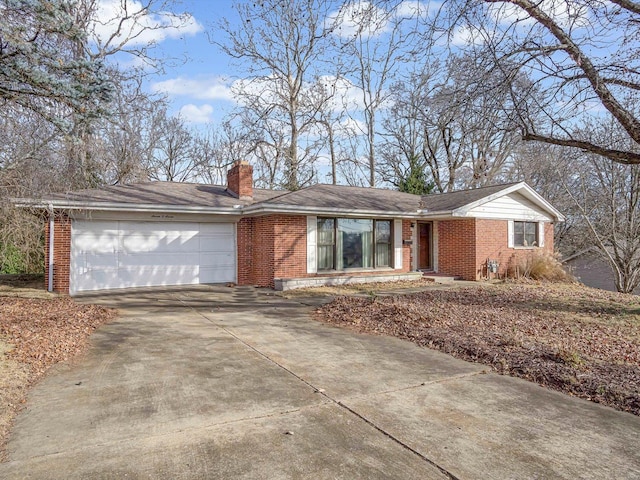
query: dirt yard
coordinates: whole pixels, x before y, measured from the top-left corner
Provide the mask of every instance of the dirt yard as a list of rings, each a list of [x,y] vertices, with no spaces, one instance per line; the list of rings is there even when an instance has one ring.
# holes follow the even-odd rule
[[[59,362],[71,360],[84,352],[88,344],[88,338],[95,329],[115,317],[115,311],[96,306],[77,304],[68,298],[54,296],[43,290],[41,277],[23,276],[15,277],[1,276],[0,281],[0,406],[0,461],[4,459],[4,448],[8,432],[15,416],[25,403],[28,388],[46,373],[49,368]]]
[[[363,332],[396,336],[426,347],[437,349],[463,359],[488,365],[498,373],[521,377],[544,386],[635,414],[640,416],[640,297],[597,290],[575,284],[520,284],[508,283],[443,290],[435,289],[404,295],[381,296],[371,291],[367,297],[342,296],[317,310],[316,315],[319,320]]]

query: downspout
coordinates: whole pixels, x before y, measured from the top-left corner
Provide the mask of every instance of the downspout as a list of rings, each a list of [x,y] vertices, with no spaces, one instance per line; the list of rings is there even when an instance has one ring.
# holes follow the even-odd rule
[[[49,217],[49,240],[48,277],[48,291],[53,293],[54,265],[54,218],[55,220],[53,206],[51,203],[48,205]]]

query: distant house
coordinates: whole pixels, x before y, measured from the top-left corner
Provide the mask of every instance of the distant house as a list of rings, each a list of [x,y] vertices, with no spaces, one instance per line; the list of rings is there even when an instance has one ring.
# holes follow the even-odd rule
[[[484,278],[493,265],[502,275],[514,259],[537,249],[553,251],[553,223],[564,220],[562,214],[524,182],[450,193],[421,196],[383,189],[328,185],[314,185],[294,192],[253,189],[252,166],[240,161],[229,170],[227,186],[161,182],[121,185],[50,196],[44,199],[19,201],[19,205],[48,210],[50,218],[46,228],[47,281],[49,289],[68,294],[97,290],[147,286],[229,282],[282,289],[334,283],[380,281],[415,278],[425,271],[472,280]]]
[[[611,291],[616,291],[614,275],[609,264],[595,248],[590,248],[577,253],[565,259],[563,263],[574,276],[582,283],[590,287]],[[634,294],[640,294],[640,286],[634,290]]]

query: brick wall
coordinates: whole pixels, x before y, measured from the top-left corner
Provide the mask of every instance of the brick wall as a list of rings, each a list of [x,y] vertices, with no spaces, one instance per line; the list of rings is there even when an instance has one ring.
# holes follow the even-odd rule
[[[508,248],[508,222],[505,220],[498,220],[476,219],[477,236],[476,259],[476,279],[488,278],[486,267],[487,259],[497,260],[499,263],[499,276],[504,276],[510,266],[519,259],[529,256],[536,249],[522,248]],[[545,223],[544,245],[543,250],[552,253],[554,244],[553,235],[553,224]]]
[[[274,275],[274,225],[271,216],[253,218],[252,247],[252,260],[251,279],[249,284],[266,287],[272,287]]]
[[[252,285],[252,273],[253,239],[252,233],[253,231],[253,224],[254,218],[242,218],[238,223],[236,228],[237,242],[237,283],[240,285]]]
[[[402,222],[403,258],[403,266],[401,270],[402,273],[410,272],[412,268],[413,261],[412,257],[413,253],[412,244],[404,244],[404,240],[413,240],[411,225],[412,221],[404,219]]]
[[[291,215],[269,215],[264,217],[244,218],[238,224],[237,234],[238,248],[238,284],[274,287],[274,278],[299,278],[329,276],[355,276],[378,275],[382,271],[376,270],[361,272],[337,272],[310,274],[307,273],[307,221],[305,216]],[[411,268],[411,245],[403,245],[403,268],[394,272],[409,272]],[[402,240],[412,239],[410,220],[402,220]]]
[[[506,272],[509,262],[516,257],[527,251],[508,248],[508,222],[504,220],[498,220],[476,219],[476,236],[477,240],[476,251],[476,264],[475,279],[485,278],[488,276],[486,266],[487,259],[496,260],[499,262],[499,275],[503,276]]]
[[[227,174],[227,188],[241,199],[247,198],[251,198],[253,193],[253,167],[246,162],[236,162]]]
[[[53,287],[54,291],[63,294],[69,294],[70,256],[71,234],[71,221],[66,214],[56,213],[55,216],[54,226]],[[45,230],[45,285],[48,289],[49,269],[49,222],[47,220]]]
[[[307,276],[307,221],[306,216],[291,216],[279,215],[273,216],[275,245],[274,246],[274,274],[271,280],[271,286],[273,286],[273,278],[293,278]]]
[[[444,274],[454,276],[458,276],[465,280],[476,280],[476,253],[475,249],[476,241],[476,219],[457,219],[455,220],[444,220],[438,222],[438,272]]]
[[[487,259],[496,260],[499,264],[499,275],[504,277],[509,266],[519,258],[525,257],[531,254],[532,249],[508,248],[508,222],[504,220],[476,219],[462,219],[438,221],[438,272],[447,275],[459,276],[465,280],[476,280],[487,277]],[[545,234],[544,251],[553,252],[553,224],[546,223],[545,228]]]

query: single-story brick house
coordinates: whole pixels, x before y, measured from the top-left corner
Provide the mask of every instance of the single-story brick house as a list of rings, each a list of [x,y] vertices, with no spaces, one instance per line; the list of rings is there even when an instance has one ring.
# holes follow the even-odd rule
[[[562,214],[523,182],[449,193],[422,196],[381,189],[317,184],[294,192],[253,189],[252,166],[240,161],[229,170],[227,186],[163,182],[120,185],[56,195],[36,201],[22,201],[18,204],[49,211],[46,233],[46,276],[49,290],[73,295],[85,291],[147,286],[229,282],[283,289],[309,285],[415,278],[420,270],[472,280],[485,278],[495,261],[500,275],[514,258],[537,248],[553,251],[553,223],[564,220]]]

